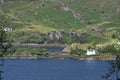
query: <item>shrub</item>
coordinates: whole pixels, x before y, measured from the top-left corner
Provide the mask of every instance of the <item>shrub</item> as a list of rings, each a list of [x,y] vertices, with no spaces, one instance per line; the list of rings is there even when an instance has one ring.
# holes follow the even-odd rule
[[[120,50],[115,47],[114,45],[108,45],[108,46],[100,48],[98,48],[98,51],[102,53],[110,53],[114,54],[119,53]]]
[[[73,50],[72,48],[70,54],[79,55],[80,56],[85,55],[86,51],[78,48],[77,47]]]

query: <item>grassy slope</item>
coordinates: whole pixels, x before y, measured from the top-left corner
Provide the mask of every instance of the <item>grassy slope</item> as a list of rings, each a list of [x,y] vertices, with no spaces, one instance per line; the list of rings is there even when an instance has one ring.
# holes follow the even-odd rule
[[[45,33],[51,31],[58,30],[62,30],[71,29],[75,30],[79,32],[85,31],[85,30],[97,27],[100,28],[104,28],[108,30],[109,31],[104,34],[109,37],[115,32],[119,32],[120,30],[120,1],[118,0],[47,0],[12,0],[4,3],[0,3],[0,15],[4,14],[7,20],[8,25],[14,28],[13,34],[19,34],[26,31],[26,34],[30,31],[28,30],[39,31]],[[103,43],[106,42],[110,43],[106,37],[100,36],[96,35],[98,34],[93,34],[91,33],[92,36],[91,36],[87,39],[90,40],[96,41],[95,38],[100,37],[102,40],[103,38]],[[25,38],[29,39],[30,36],[26,35],[23,36],[23,35],[19,38]],[[69,8],[69,10],[67,11],[63,8]],[[73,17],[76,15],[78,15],[78,17]],[[1,19],[1,15],[0,17]],[[39,36],[38,34],[37,36]]]
[[[52,28],[59,29],[80,29],[86,27],[87,27],[90,25],[97,25],[93,27],[98,27],[97,23],[98,24],[100,24],[105,22],[109,22],[109,24],[104,24],[99,27],[104,27],[109,28],[113,27],[118,30],[120,23],[119,24],[120,20],[119,2],[120,4],[119,0],[82,0],[48,0],[50,1],[44,0],[40,1],[36,0],[31,1],[29,0],[23,0],[19,1],[15,0],[14,2],[6,2],[3,4],[1,4],[1,7],[4,12],[6,12],[9,17],[9,18],[14,19],[13,23],[19,23],[24,24],[25,27],[30,26],[32,26],[36,28],[37,27],[37,30],[42,31],[42,28],[40,27],[38,27],[35,25],[46,27],[50,27],[51,29],[49,30],[55,30]],[[72,11],[76,12],[76,13],[80,14],[80,19],[75,18],[73,13]],[[60,8],[65,6],[71,9],[71,11],[65,11]],[[44,31],[42,32],[46,32],[48,31]],[[20,27],[22,27],[21,25]],[[62,5],[63,4],[65,5]]]

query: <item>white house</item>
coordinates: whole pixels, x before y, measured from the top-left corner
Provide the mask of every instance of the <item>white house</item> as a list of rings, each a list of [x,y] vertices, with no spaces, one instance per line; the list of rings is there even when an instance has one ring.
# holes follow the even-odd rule
[[[97,52],[93,49],[89,49],[88,51],[87,49],[87,55],[95,55],[96,53]]]
[[[6,27],[5,26],[4,31],[12,31],[12,28],[8,27]]]
[[[118,41],[117,44],[120,45],[120,41]]]

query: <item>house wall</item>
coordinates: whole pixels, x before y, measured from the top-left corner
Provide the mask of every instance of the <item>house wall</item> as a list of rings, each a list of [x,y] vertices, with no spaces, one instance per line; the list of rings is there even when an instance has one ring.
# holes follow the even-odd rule
[[[95,50],[89,51],[91,50],[87,50],[87,55],[95,55],[96,54]]]

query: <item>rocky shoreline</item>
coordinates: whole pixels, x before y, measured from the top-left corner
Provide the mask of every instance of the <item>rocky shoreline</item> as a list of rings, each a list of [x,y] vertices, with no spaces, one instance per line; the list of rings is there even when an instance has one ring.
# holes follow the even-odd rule
[[[31,54],[25,55],[12,55],[1,57],[0,58],[1,59],[33,59],[48,58],[58,58],[63,59],[68,58],[72,59],[85,60],[116,60],[116,56],[115,55],[105,56],[94,55],[92,56],[81,56],[73,55],[68,52],[67,52],[61,51],[63,52],[55,53],[57,54],[52,53],[46,56],[47,55],[29,55]],[[65,45],[61,45],[55,44],[51,45],[47,44],[43,45],[44,44],[22,44],[12,43],[13,46],[18,46],[33,47],[65,47]]]
[[[61,59],[68,58],[81,60],[116,60],[116,56],[99,56],[95,55],[91,56],[83,56],[71,55],[68,53],[62,53],[60,54],[56,54],[50,55],[54,58],[63,58]]]
[[[27,56],[9,56],[1,57],[0,59],[35,59],[48,58],[53,58],[66,59],[67,58],[79,60],[116,60],[116,56],[81,56],[83,57],[75,55],[63,54],[53,54],[49,56],[36,56],[38,55],[31,56],[33,55],[29,56],[31,55]]]

